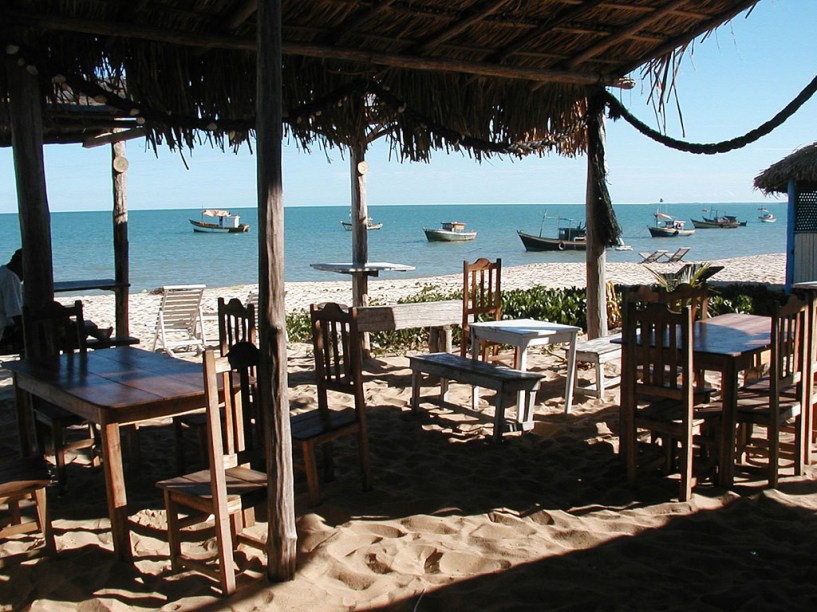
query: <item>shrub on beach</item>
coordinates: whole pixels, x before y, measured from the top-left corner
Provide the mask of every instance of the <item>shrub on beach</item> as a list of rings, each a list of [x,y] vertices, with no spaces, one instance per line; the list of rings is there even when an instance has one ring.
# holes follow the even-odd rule
[[[579,326],[586,331],[586,292],[584,288],[554,288],[538,285],[525,290],[517,289],[502,292],[502,303],[503,317],[508,319],[531,318]],[[767,285],[755,283],[735,283],[710,286],[709,313],[713,315],[735,312],[768,315],[772,313],[772,305],[783,300],[784,294],[782,290],[770,289]],[[371,350],[376,354],[403,353],[414,350],[423,350],[428,341],[428,329],[408,329],[395,331],[371,333]],[[289,313],[286,318],[288,338],[290,342],[311,342],[311,325],[308,311]],[[414,295],[398,300],[398,304],[462,299],[461,291],[445,292],[434,286],[425,285]],[[627,286],[615,285],[616,306],[620,307],[622,292]],[[461,329],[457,326],[453,330],[454,342],[458,344],[461,336]],[[617,326],[617,321],[609,321],[611,329]],[[374,300],[371,305],[383,305]]]

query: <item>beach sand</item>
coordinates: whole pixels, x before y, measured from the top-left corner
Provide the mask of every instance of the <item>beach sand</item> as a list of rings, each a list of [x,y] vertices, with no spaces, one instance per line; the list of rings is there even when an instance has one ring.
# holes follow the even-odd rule
[[[533,432],[507,434],[501,445],[490,442],[491,397],[482,397],[481,412],[441,408],[425,403],[421,417],[410,414],[410,373],[406,356],[378,358],[367,364],[365,386],[374,488],[362,493],[355,443],[343,440],[336,445],[336,480],[323,485],[324,503],[308,507],[305,480],[296,472],[295,489],[299,560],[294,581],[276,584],[265,581],[263,558],[250,549],[239,554],[246,573],[232,598],[219,598],[203,577],[192,573],[172,575],[167,557],[163,503],[155,481],[173,475],[173,436],[167,423],[149,423],[139,430],[143,468],[127,477],[136,561],[131,565],[113,560],[102,473],[81,453],[70,464],[68,490],[62,498],[48,490],[59,555],[0,570],[0,605],[5,609],[57,610],[198,609],[352,610],[662,609],[751,610],[814,609],[817,604],[817,582],[813,579],[814,553],[817,548],[817,482],[812,468],[804,478],[785,477],[776,491],[745,474],[731,491],[703,482],[689,502],[676,502],[677,480],[647,475],[630,489],[618,451],[617,389],[601,402],[578,395],[570,415],[564,415],[564,351],[535,350],[529,367],[547,376],[538,401]],[[583,286],[583,267],[541,265],[503,270],[503,287]],[[313,365],[308,344],[289,345],[289,401],[294,410],[314,405]],[[717,280],[782,284],[785,258],[777,255],[729,261]],[[287,309],[301,308],[312,301],[349,300],[349,283],[287,283]],[[157,296],[138,294],[131,301],[132,332],[146,340],[156,314]],[[8,372],[0,368],[0,423],[5,434],[0,443],[15,444],[13,390]],[[457,277],[419,281],[372,281],[372,296],[388,301],[430,283],[458,285]],[[650,281],[636,263],[608,268],[608,279],[627,284]],[[85,298],[89,318],[103,322],[109,296]],[[208,309],[218,295],[245,298],[249,287],[207,291]],[[452,383],[451,402],[469,406],[470,388]],[[24,550],[32,544],[28,540],[0,543],[0,554]],[[581,367],[579,377],[589,382],[591,371]]]

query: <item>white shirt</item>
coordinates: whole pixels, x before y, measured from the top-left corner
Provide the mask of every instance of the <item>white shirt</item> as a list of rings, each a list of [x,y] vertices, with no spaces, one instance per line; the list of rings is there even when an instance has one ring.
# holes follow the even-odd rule
[[[19,277],[4,265],[0,267],[0,336],[5,329],[13,324],[12,317],[22,316],[23,296],[22,283]]]

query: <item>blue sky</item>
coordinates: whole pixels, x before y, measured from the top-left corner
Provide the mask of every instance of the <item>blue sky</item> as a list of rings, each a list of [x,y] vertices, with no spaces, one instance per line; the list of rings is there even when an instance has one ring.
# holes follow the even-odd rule
[[[685,57],[677,82],[685,130],[682,134],[675,109],[668,112],[667,131],[673,137],[694,142],[713,142],[737,137],[773,117],[817,75],[817,40],[812,29],[817,22],[817,0],[762,0],[747,19],[743,14],[703,41],[696,41],[692,54]],[[607,122],[607,156],[610,191],[614,204],[665,202],[773,202],[751,187],[755,175],[802,145],[817,141],[817,95],[776,131],[743,149],[711,157],[673,151],[642,136],[624,121]],[[565,159],[555,155],[522,159],[494,158],[480,164],[461,154],[434,153],[430,163],[397,163],[382,144],[376,143],[366,156],[370,167],[367,186],[369,207],[396,204],[480,203],[583,203],[586,177],[586,158]],[[157,157],[139,141],[128,142],[128,205],[131,210],[168,208],[255,207],[255,158],[245,151],[238,155],[202,147],[184,154],[190,167],[186,169],[180,155],[161,148]],[[51,211],[111,210],[110,147],[84,149],[79,145],[53,145],[46,147],[46,179]],[[348,161],[337,152],[314,149],[310,155],[299,151],[293,144],[284,143],[284,205],[348,205],[350,197]],[[11,149],[0,149],[0,213],[17,211]],[[645,122],[657,128],[646,85],[637,84],[635,89],[617,94],[627,108]]]

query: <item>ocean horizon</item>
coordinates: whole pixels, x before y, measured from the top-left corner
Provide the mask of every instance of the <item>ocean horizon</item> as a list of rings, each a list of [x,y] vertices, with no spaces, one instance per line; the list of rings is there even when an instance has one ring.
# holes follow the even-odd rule
[[[369,215],[384,227],[368,232],[369,260],[414,265],[413,271],[384,273],[381,278],[420,278],[461,272],[463,260],[501,258],[505,267],[547,262],[554,263],[584,261],[584,252],[526,252],[516,232],[555,236],[557,217],[584,221],[584,204],[558,205],[529,204],[429,205],[369,206]],[[607,250],[608,262],[639,262],[639,252],[690,247],[686,260],[699,261],[786,252],[786,202],[746,203],[627,204],[614,206],[626,244],[632,245],[632,251]],[[231,208],[251,230],[244,234],[203,234],[193,232],[189,219],[199,219],[199,209],[129,210],[130,291],[150,291],[167,284],[203,283],[212,288],[257,283],[258,222],[256,208]],[[285,234],[285,277],[287,281],[336,281],[350,278],[345,275],[315,270],[309,264],[352,261],[351,232],[344,230],[340,222],[349,220],[349,206],[291,206],[284,208]],[[54,275],[57,281],[114,277],[111,211],[59,212],[51,214]],[[748,225],[733,229],[698,229],[693,236],[678,238],[652,238],[647,229],[656,210],[685,221],[692,228],[691,218],[700,218],[706,209],[736,216]],[[428,243],[422,228],[437,228],[445,221],[461,221],[477,233],[476,240],[458,243]],[[20,244],[19,222],[15,213],[0,214],[0,258],[4,263]],[[760,206],[768,209],[777,216],[777,223],[761,223],[758,218]]]

